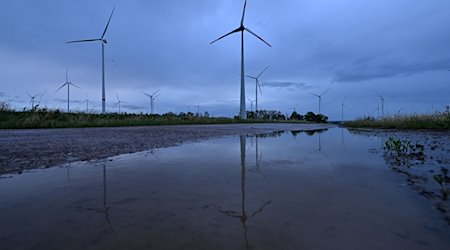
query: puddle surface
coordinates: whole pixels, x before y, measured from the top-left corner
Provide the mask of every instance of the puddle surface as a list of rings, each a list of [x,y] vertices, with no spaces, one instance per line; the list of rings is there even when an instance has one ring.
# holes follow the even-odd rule
[[[31,171],[20,175],[5,175],[0,177],[0,249],[261,249],[446,249],[450,244],[450,227],[445,219],[445,213],[436,208],[436,200],[446,205],[446,200],[423,196],[404,175],[395,170],[383,147],[386,137],[356,134],[337,128],[317,133],[296,131],[266,135],[233,137],[182,145],[177,147],[114,157],[104,161],[74,163],[55,168]],[[430,181],[427,188],[440,188]],[[427,164],[437,169],[441,167]]]

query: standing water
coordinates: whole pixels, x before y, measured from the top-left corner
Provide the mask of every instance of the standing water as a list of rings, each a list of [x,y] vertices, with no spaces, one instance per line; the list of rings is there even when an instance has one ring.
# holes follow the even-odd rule
[[[70,163],[56,168],[30,171],[20,175],[0,175],[0,249],[266,249],[447,249],[450,245],[450,229],[447,212],[448,200],[439,192],[446,184],[430,181],[449,160],[440,161],[441,166],[426,161],[423,153],[412,158],[406,154],[397,155],[394,149],[384,147],[395,139],[375,134],[350,133],[342,128],[308,132],[295,131],[246,136],[229,137],[152,151],[114,157],[103,161]],[[433,177],[417,173],[432,167],[438,170],[426,170]],[[416,180],[415,176],[426,178],[428,182]],[[435,148],[432,152],[442,152]]]

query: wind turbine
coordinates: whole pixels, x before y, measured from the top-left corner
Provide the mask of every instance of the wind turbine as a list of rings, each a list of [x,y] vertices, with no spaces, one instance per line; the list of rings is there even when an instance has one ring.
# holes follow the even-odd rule
[[[126,103],[128,102],[121,101],[119,98],[118,94],[116,94],[116,97],[118,101],[119,102],[115,103],[114,107],[118,106],[119,110],[119,115],[121,112],[121,103]]]
[[[255,101],[256,100],[251,100],[251,99],[247,97],[247,99],[251,104],[251,110],[249,111],[253,111],[253,104]]]
[[[115,9],[115,6],[114,6],[105,28],[103,32],[101,37],[99,38],[94,39],[78,40],[66,42],[67,43],[76,43],[89,42],[93,42],[100,41],[102,46],[102,113],[105,113],[106,100],[105,93],[105,68],[104,51],[104,47],[106,43],[107,45],[107,40],[104,38]]]
[[[68,68],[66,68],[66,82],[55,91],[56,92],[57,92],[62,88],[67,85],[67,113],[70,113],[70,85],[74,86],[75,87],[79,88],[80,87],[76,85],[71,82],[69,82],[68,77]]]
[[[150,100],[150,113],[153,114],[154,112],[154,102],[157,96],[159,96],[159,94],[158,94],[160,90],[158,90],[152,94],[151,95],[145,92],[144,91],[144,95],[146,95]]]
[[[321,100],[322,102],[322,97],[329,89],[328,87],[328,89],[323,92],[323,93],[319,95],[311,93],[308,93],[319,98],[319,114],[321,114],[321,108],[322,104]]]
[[[384,117],[384,97],[376,91],[375,92],[378,97],[380,97],[381,101],[381,115],[383,119]]]
[[[200,104],[198,104],[194,106],[197,108],[197,114],[199,117],[200,113],[199,110],[200,112]]]
[[[266,67],[259,75],[255,76],[246,75],[246,77],[254,79],[256,83],[255,84],[255,102],[256,100],[255,112],[259,111],[258,110],[258,87],[261,95],[262,95],[261,87],[259,82],[259,78],[270,66],[270,65]]]
[[[86,113],[90,112],[88,111],[89,109],[89,103],[90,101],[87,94],[86,95],[86,99],[81,103],[86,103]]]
[[[245,0],[244,4],[242,17],[241,19],[240,26],[236,29],[226,34],[211,42],[210,44],[212,44],[220,40],[225,37],[234,33],[241,32],[241,76],[240,97],[240,118],[242,119],[246,119],[246,111],[245,96],[246,98],[245,91],[245,80],[244,59],[244,31],[246,31],[253,35],[260,40],[266,44],[270,47],[272,46],[255,33],[249,29],[244,26],[244,21],[246,8],[247,0]]]
[[[345,97],[341,105],[342,109],[342,111],[341,124],[343,124],[344,118],[344,108],[351,109],[349,107],[345,105]]]
[[[190,113],[190,106],[192,105],[186,104],[183,105],[188,109],[188,113]]]
[[[32,109],[33,110],[38,107],[40,103],[43,96],[45,92],[45,90],[43,93],[39,93],[32,96],[32,95],[27,92],[26,92],[29,97],[30,97],[30,101]],[[40,96],[40,98],[37,105],[35,107],[35,98],[37,97]]]

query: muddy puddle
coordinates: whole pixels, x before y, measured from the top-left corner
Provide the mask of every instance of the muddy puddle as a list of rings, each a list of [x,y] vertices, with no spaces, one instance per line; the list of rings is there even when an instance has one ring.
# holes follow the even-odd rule
[[[422,134],[361,132],[334,128],[313,132],[293,131],[247,136],[234,136],[152,151],[114,157],[100,161],[68,163],[58,167],[0,176],[0,249],[7,249],[416,249],[447,249],[450,244],[450,227],[448,219],[448,201],[445,193],[448,187],[447,169],[449,157],[448,133]]]

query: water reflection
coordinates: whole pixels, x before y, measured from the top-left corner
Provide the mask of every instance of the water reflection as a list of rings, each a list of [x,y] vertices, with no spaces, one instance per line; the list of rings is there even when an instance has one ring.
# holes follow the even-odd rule
[[[107,205],[107,175],[106,166],[106,162],[104,159],[102,166],[102,206],[100,207],[90,207],[78,206],[77,208],[79,209],[103,214],[105,222],[106,222],[107,226],[109,229],[114,235],[117,244],[118,240],[118,236],[112,224],[110,217],[110,209],[111,207]]]
[[[399,163],[396,158],[390,158],[380,145],[380,137],[384,140],[389,139],[378,135],[352,134],[343,128],[311,132],[297,131],[223,138],[158,150],[157,155],[153,151],[114,157],[104,162],[71,162],[63,167],[32,171],[9,178],[0,177],[0,244],[2,249],[108,249],[123,247],[130,249],[404,249],[446,249],[450,243],[450,233],[441,213],[430,207],[430,203],[405,184],[405,178],[398,170],[425,177],[430,190],[443,202],[441,188],[448,188],[447,178],[441,167],[448,166],[450,153],[448,143],[442,143],[442,135],[431,136],[424,150],[425,162],[413,158]],[[421,183],[423,179],[410,178],[416,183]]]
[[[247,169],[246,171],[246,142],[247,136],[241,134],[240,139],[240,148],[241,170],[240,188],[241,196],[241,206],[240,211],[227,210],[215,204],[211,204],[216,208],[218,212],[222,213],[230,217],[239,219],[242,225],[243,229],[243,235],[245,242],[246,249],[251,249],[248,237],[248,230],[247,223],[248,219],[256,216],[257,214],[262,212],[265,207],[271,203],[270,198],[266,201],[258,208],[251,213],[247,213],[246,204],[245,205],[246,197],[246,191],[245,186]],[[258,162],[258,136],[256,136],[256,160],[257,168],[259,171]],[[281,135],[279,133],[274,133],[274,137]]]

